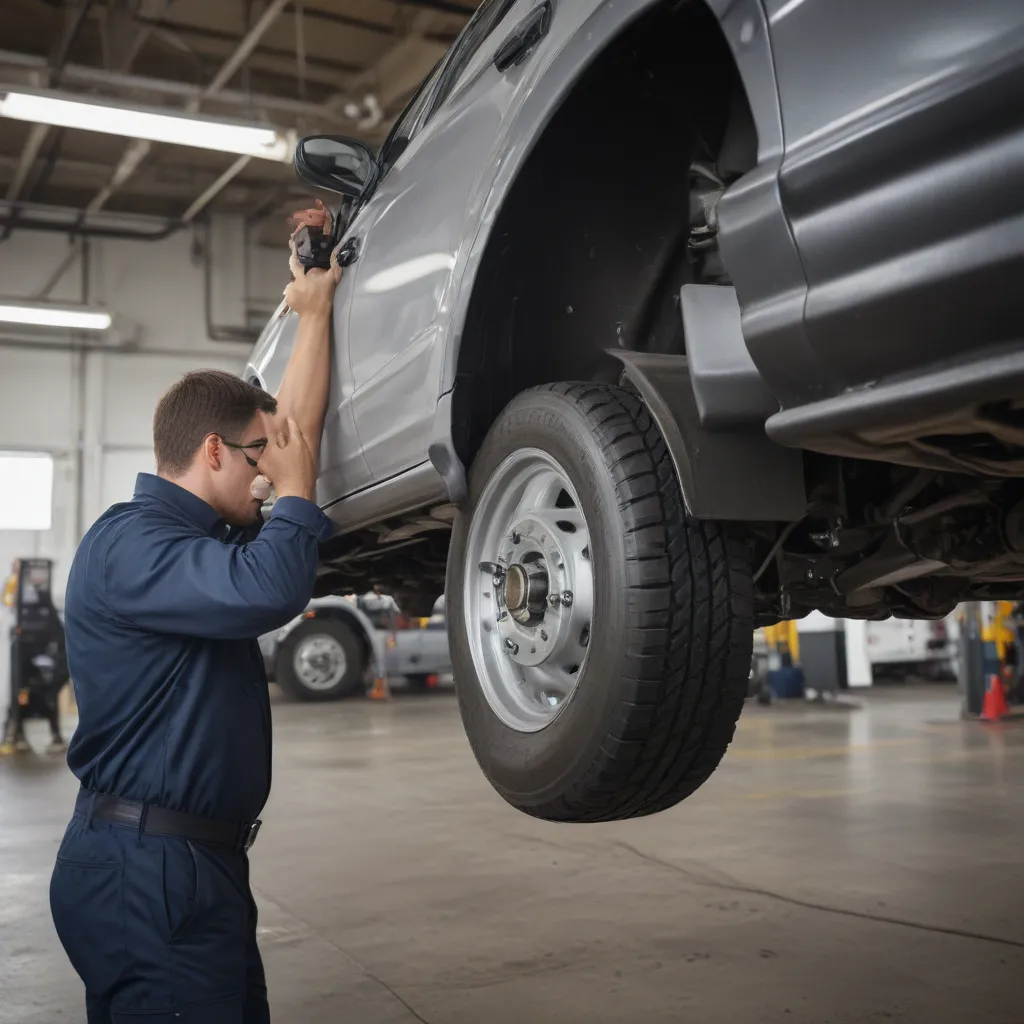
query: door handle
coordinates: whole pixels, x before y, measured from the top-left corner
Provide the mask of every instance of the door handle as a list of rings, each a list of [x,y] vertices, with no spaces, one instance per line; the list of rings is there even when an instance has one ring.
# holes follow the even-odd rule
[[[494,63],[498,71],[503,73],[524,61],[533,48],[546,34],[550,26],[552,11],[552,0],[544,0],[529,13],[516,27],[498,48],[495,54]]]
[[[361,252],[361,239],[357,236],[352,236],[344,242],[337,252],[337,262],[340,267],[345,267],[349,266],[357,260]]]

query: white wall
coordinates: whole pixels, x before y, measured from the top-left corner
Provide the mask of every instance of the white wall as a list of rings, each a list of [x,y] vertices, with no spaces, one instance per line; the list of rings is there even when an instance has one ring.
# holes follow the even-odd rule
[[[131,497],[136,473],[153,469],[151,419],[159,395],[186,371],[207,366],[240,373],[250,346],[211,340],[206,334],[202,266],[192,248],[198,237],[185,230],[158,243],[93,238],[89,244],[89,301],[107,306],[119,319],[137,327],[137,342],[131,351],[63,351],[17,340],[0,323],[0,449],[47,451],[54,457],[54,504],[51,530],[43,532],[0,531],[0,580],[6,576],[13,558],[26,554],[55,559],[55,593],[61,604],[68,570],[81,533],[111,504]],[[286,251],[245,250],[241,221],[222,217],[213,227],[214,252],[221,261],[213,277],[215,323],[239,327],[277,305],[287,277]],[[63,235],[17,232],[0,246],[0,296],[30,299],[43,287],[68,250]],[[76,261],[51,294],[51,300],[81,301],[80,268]],[[4,689],[7,668],[6,642],[0,650],[0,695]]]

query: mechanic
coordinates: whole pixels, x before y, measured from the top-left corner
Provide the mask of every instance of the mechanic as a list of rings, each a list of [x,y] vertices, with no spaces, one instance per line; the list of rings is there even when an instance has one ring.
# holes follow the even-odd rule
[[[85,985],[88,1024],[145,1020],[146,1024],[265,1024],[270,1018],[263,967],[256,940],[256,910],[249,884],[248,856],[270,788],[271,726],[267,683],[256,637],[298,615],[312,596],[319,542],[330,533],[329,521],[315,503],[316,463],[328,396],[331,307],[341,269],[301,271],[293,245],[286,302],[298,317],[297,340],[277,399],[234,376],[214,370],[189,373],[160,399],[153,422],[157,475],[139,474],[133,500],[111,507],[87,533],[74,559],[65,596],[67,648],[80,719],[68,752],[68,764],[82,785],[61,845],[49,889],[57,935]],[[259,484],[272,482],[278,499],[263,525]]]

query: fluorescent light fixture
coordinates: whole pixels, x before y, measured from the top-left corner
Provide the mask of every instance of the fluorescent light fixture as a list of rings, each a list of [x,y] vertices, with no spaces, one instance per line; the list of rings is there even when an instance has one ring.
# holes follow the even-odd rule
[[[294,140],[270,128],[167,112],[163,109],[120,105],[96,98],[85,100],[72,94],[0,87],[0,116],[58,127],[87,130],[120,136],[264,158],[277,161],[290,161],[294,148]]]
[[[87,307],[32,305],[0,299],[0,321],[28,325],[100,331],[108,329],[111,325],[112,319],[109,313]]]

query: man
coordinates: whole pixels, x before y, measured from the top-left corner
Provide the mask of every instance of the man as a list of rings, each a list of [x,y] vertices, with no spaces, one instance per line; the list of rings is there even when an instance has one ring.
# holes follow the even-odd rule
[[[286,302],[300,316],[296,344],[277,399],[237,378],[213,370],[189,374],[162,397],[153,419],[157,475],[140,474],[133,500],[110,508],[84,537],[73,563],[66,594],[66,644],[81,719],[68,751],[68,763],[82,786],[60,848],[49,891],[58,936],[86,988],[88,1024],[265,1024],[270,1020],[263,969],[256,941],[256,910],[249,886],[247,857],[270,786],[270,711],[266,679],[256,637],[300,613],[312,595],[319,542],[329,534],[329,522],[314,502],[316,466],[328,394],[331,305],[340,270],[302,272],[293,250]],[[261,527],[258,473],[273,483],[278,498],[267,523]]]

